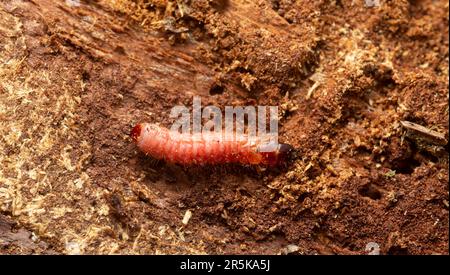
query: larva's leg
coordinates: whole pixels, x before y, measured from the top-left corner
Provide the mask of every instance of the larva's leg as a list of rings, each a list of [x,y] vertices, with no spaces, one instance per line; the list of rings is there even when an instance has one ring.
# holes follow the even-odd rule
[[[266,167],[261,165],[257,165],[256,167],[255,165],[256,173],[260,174],[266,171],[267,169]]]

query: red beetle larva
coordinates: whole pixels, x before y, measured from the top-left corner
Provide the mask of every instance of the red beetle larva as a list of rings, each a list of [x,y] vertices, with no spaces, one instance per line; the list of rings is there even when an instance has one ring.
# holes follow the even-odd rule
[[[288,157],[293,148],[287,144],[278,144],[275,150],[268,152],[262,152],[263,147],[268,144],[260,139],[256,138],[250,142],[246,136],[242,136],[231,141],[225,140],[221,140],[221,136],[214,132],[205,134],[201,134],[196,138],[190,134],[173,133],[166,129],[155,124],[145,123],[140,123],[133,128],[130,135],[141,151],[157,159],[163,159],[169,162],[186,165],[197,164],[216,164],[235,163],[255,165],[276,166],[284,163]]]

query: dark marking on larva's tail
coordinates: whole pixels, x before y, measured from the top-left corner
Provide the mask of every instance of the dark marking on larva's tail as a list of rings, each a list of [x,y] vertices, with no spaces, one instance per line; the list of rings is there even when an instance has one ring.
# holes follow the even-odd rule
[[[134,126],[130,133],[130,137],[132,138],[134,142],[137,142],[137,140],[141,134],[142,129],[142,125],[140,124],[136,124],[138,125]]]

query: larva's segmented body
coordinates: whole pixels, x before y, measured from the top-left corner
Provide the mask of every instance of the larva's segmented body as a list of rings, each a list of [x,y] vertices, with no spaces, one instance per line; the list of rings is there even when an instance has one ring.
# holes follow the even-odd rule
[[[163,159],[169,162],[186,165],[199,164],[216,164],[235,163],[255,165],[275,166],[283,163],[292,149],[291,145],[283,144],[277,144],[273,151],[267,152],[262,152],[261,148],[266,145],[261,139],[255,138],[251,139],[246,136],[234,137],[233,140],[227,140],[221,139],[222,135],[215,133],[200,134],[195,137],[189,134],[174,133],[165,128],[159,126],[155,124],[145,123],[135,125],[131,132],[131,136],[141,151],[157,159]]]

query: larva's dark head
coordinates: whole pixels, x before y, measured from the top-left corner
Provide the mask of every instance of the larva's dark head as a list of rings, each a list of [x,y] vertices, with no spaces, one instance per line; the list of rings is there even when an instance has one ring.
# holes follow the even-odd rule
[[[134,126],[130,133],[130,137],[132,138],[134,142],[137,142],[138,139],[141,134],[143,128],[142,124],[136,124],[138,125]]]
[[[294,152],[294,148],[290,145],[281,143],[283,144],[279,144],[278,151],[278,163],[281,164],[285,164],[289,162],[293,159]]]
[[[281,154],[286,155],[292,153],[294,149],[291,145],[282,143],[280,144],[279,145],[278,151],[280,155]]]
[[[259,152],[263,157],[261,163],[270,166],[284,166],[286,165],[292,160],[293,156],[294,149],[291,145],[287,144],[278,144],[275,150],[263,152]]]

